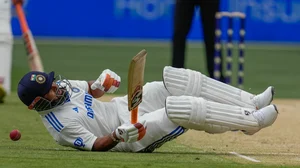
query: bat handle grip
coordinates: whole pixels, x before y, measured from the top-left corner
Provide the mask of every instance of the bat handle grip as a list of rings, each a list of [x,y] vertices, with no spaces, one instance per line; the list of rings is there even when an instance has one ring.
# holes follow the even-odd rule
[[[131,112],[131,123],[133,124],[137,123],[138,109],[138,107],[134,108]]]

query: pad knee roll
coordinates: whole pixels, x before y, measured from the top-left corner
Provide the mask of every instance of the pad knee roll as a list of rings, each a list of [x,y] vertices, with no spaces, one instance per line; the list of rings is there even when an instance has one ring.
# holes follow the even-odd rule
[[[206,112],[205,105],[202,104],[206,101],[202,98],[197,98],[189,96],[168,96],[166,100],[166,112],[169,119],[175,123],[186,128],[200,130],[204,130],[200,127],[205,125]]]
[[[166,66],[163,71],[163,81],[166,88],[170,93],[171,95],[176,96],[186,95],[189,96],[195,96],[199,97],[200,95],[201,87],[202,83],[201,80],[202,74],[199,72],[193,71],[188,69],[178,68],[174,68],[170,66]]]

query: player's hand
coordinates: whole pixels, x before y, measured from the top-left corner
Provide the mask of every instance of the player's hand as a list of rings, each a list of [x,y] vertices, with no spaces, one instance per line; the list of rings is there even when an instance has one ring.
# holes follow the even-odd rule
[[[130,123],[124,124],[118,127],[115,131],[116,137],[122,141],[122,142],[126,142],[130,143],[138,141],[142,139],[146,133],[146,122],[144,119],[144,121],[133,124],[128,124]]]
[[[20,3],[22,6],[24,1],[25,0],[12,0],[13,4],[15,5]]]
[[[107,93],[114,93],[119,87],[121,80],[120,76],[119,76],[114,72],[108,69],[107,69],[102,72],[97,80],[91,85],[91,89],[96,90],[94,89],[98,89],[97,88]]]

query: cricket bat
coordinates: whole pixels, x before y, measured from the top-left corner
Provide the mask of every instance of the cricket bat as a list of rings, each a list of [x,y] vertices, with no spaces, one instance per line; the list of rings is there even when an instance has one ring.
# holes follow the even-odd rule
[[[137,123],[138,119],[138,108],[139,104],[142,102],[143,91],[144,77],[144,72],[146,60],[147,52],[144,48],[137,55],[133,57],[130,63],[128,75],[128,109],[131,113],[131,122],[132,124]]]
[[[13,3],[15,6],[16,11],[20,25],[22,33],[22,36],[26,50],[27,53],[29,66],[32,71],[39,71],[43,72],[44,71],[42,63],[37,47],[30,29],[27,22],[22,5],[23,1],[21,0],[13,0]]]

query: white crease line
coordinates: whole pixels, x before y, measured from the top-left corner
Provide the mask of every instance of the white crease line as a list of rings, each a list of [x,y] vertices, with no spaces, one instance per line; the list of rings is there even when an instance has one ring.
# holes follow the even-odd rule
[[[262,161],[257,160],[247,156],[239,154],[240,153],[233,152],[229,152],[229,153],[237,156],[245,159],[253,162],[257,162],[257,163]]]
[[[261,154],[270,155],[277,155],[290,156],[299,156],[300,154],[296,153],[263,153]]]

